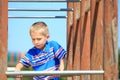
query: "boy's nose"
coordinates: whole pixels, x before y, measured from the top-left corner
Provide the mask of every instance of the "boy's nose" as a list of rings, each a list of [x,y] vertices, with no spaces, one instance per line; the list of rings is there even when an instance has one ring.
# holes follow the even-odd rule
[[[35,44],[39,43],[38,42],[38,40],[35,40]]]

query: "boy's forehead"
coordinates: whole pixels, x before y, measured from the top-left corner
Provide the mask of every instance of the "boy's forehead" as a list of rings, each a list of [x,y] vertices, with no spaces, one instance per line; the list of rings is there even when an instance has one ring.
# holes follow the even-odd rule
[[[45,31],[42,27],[41,29],[39,29],[31,30],[31,33],[41,33]]]
[[[30,30],[36,30],[45,29],[45,27],[43,26],[31,26]]]
[[[35,32],[32,32],[31,35],[32,38],[39,38],[45,36],[43,34],[38,32],[39,33]]]
[[[36,30],[38,31],[33,31],[29,34],[32,36],[44,36],[44,31],[40,30]]]

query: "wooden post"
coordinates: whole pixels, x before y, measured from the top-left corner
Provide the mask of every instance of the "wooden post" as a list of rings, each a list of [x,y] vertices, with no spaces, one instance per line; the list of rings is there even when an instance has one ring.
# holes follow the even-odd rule
[[[111,0],[113,1],[108,0],[104,0],[104,69],[105,73],[104,76],[104,80],[118,80],[118,44],[117,46],[118,42],[118,22],[117,24],[118,20],[118,0]]]
[[[91,10],[90,8],[91,12],[91,48],[90,46],[91,50],[91,70],[103,70],[103,47],[104,49],[103,44],[103,39],[104,41],[103,34],[103,26],[104,28],[103,23],[103,1],[105,0],[96,1],[98,0],[91,0]],[[91,75],[91,80],[103,80],[103,75]]]
[[[81,3],[81,22],[80,26],[81,30],[80,41],[81,48],[80,46],[80,52],[81,56],[80,54],[81,59],[80,57],[81,61],[80,68],[82,70],[90,70],[90,0],[82,0]],[[90,75],[81,75],[81,80],[90,80]]]
[[[7,78],[5,72],[7,69],[7,41],[8,33],[7,35],[8,31],[8,1],[6,0],[0,0],[0,80],[7,80]]]
[[[80,2],[76,2],[74,3],[73,4],[73,10],[74,8],[73,15],[73,31],[74,37],[73,40],[74,38],[73,43],[73,70],[80,70]],[[73,80],[80,80],[80,76],[75,76],[74,75]]]
[[[68,71],[69,70],[73,70],[73,36],[74,38],[73,33],[73,12],[68,12],[67,16],[68,14],[67,25],[67,51],[68,55],[67,66]],[[73,8],[73,3],[72,2],[68,2],[67,6],[70,8]],[[67,80],[72,80],[72,77],[67,77]]]
[[[81,77],[77,76],[79,77],[73,76],[72,78],[68,78],[68,80],[118,80],[118,39],[117,41],[118,35],[118,4],[118,0],[81,0],[81,2],[80,3],[68,2],[68,8],[73,8],[73,14],[72,12],[68,12],[67,25],[67,29],[68,35],[67,40],[68,38],[68,70],[104,70],[105,73],[100,75],[81,75]],[[79,18],[77,17],[80,16]],[[79,22],[79,26],[78,24]]]

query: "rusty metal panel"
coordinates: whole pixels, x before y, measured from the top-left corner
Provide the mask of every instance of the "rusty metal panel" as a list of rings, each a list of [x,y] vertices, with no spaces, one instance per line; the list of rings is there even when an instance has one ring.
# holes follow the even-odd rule
[[[104,69],[105,73],[104,76],[104,80],[118,80],[118,68],[117,70],[118,64],[118,60],[117,62],[118,58],[117,57],[118,53],[117,42],[118,42],[117,38],[118,36],[117,37],[118,23],[117,25],[118,19],[117,21],[118,17],[117,19],[118,15],[117,16],[118,9],[117,11],[118,3],[117,5],[118,1],[116,0],[111,0],[113,1],[109,0],[104,0]]]
[[[103,26],[104,28],[103,23],[103,0],[98,1],[96,0],[91,0],[91,10],[90,8],[91,12],[91,47],[90,45],[91,49],[91,70],[103,70]],[[103,75],[91,75],[91,80],[103,80]]]
[[[0,0],[0,80],[7,80],[7,76],[6,76],[5,72],[7,69],[7,34],[8,36],[7,32],[8,20],[8,16],[7,18],[8,14],[8,1],[6,0]]]

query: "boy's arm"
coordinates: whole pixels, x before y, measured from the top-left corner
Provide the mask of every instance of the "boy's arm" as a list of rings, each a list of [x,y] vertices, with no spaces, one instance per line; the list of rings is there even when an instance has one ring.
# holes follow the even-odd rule
[[[60,65],[59,70],[62,71],[64,70],[64,58],[60,60]]]
[[[21,69],[22,69],[24,65],[22,63],[18,63],[16,66],[15,71],[21,71]]]
[[[60,65],[59,70],[62,71],[63,71],[66,65],[67,57],[67,55],[63,55],[65,56],[60,60]]]

